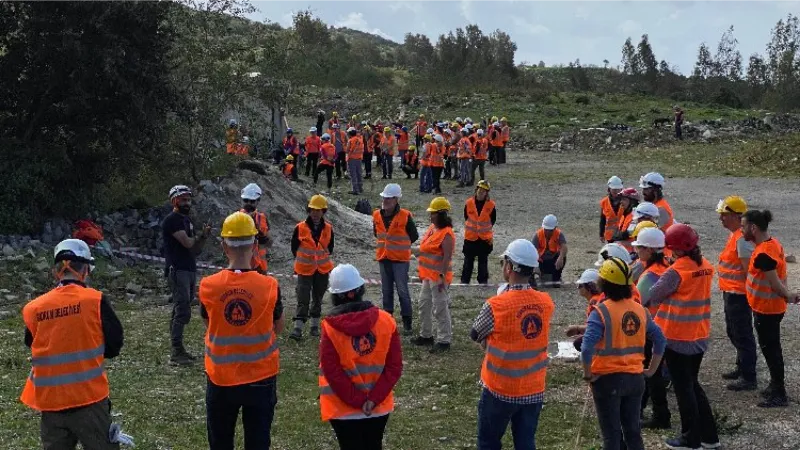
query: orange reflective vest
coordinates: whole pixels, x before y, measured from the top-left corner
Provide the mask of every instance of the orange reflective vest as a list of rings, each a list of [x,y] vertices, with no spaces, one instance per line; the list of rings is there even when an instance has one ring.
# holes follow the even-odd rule
[[[350,336],[333,328],[324,318],[321,324],[323,331],[338,353],[342,368],[349,377],[356,389],[366,393],[372,390],[382,374],[391,343],[392,337],[396,331],[396,324],[391,315],[381,310],[378,319],[372,329],[365,336]],[[320,405],[322,420],[357,418],[364,418],[363,413],[361,409],[351,407],[339,398],[330,386],[320,365],[320,372],[318,380],[320,391]],[[372,412],[372,416],[384,415],[393,411],[394,407],[393,391],[383,401],[374,407]]]
[[[669,267],[662,264],[655,263],[657,264],[651,264],[645,268],[641,275],[640,274],[640,279],[648,273],[652,273],[660,278],[666,271]],[[648,305],[647,308],[653,318],[656,316],[659,308],[658,306]],[[636,288],[636,286],[633,287]]]
[[[292,173],[294,169],[294,164],[290,163],[286,163],[284,166],[283,171],[284,176],[288,178],[291,178],[293,174]]]
[[[604,197],[600,202],[601,214],[606,218],[605,228],[603,237],[607,241],[611,240],[614,234],[621,229],[621,220],[624,212],[619,207],[615,210],[608,196]]]
[[[444,167],[445,149],[444,145],[440,145],[435,143],[430,143],[428,148],[430,159],[430,167]]]
[[[359,160],[363,160],[364,146],[364,139],[360,136],[354,136],[349,139],[347,146],[347,159]]]
[[[661,230],[666,233],[667,229],[674,223],[674,215],[670,205],[664,198],[663,198],[654,203],[655,206],[658,207],[660,212],[666,211],[668,216],[668,220],[662,228],[661,226]],[[664,220],[663,219],[660,214],[659,223]]]
[[[291,154],[295,155],[299,154],[299,144],[297,140],[294,136],[285,136],[283,140],[282,146],[286,154]]]
[[[477,145],[475,147],[475,159],[479,161],[484,161],[488,159],[488,142],[487,138],[476,138]]]
[[[305,139],[305,148],[307,154],[315,154],[319,153],[321,145],[322,145],[320,137],[316,135],[311,136],[307,136]]]
[[[294,268],[295,273],[299,275],[311,276],[316,272],[323,274],[329,273],[333,268],[333,263],[331,259],[328,250],[332,235],[332,226],[329,222],[324,222],[323,229],[317,242],[314,241],[311,230],[307,223],[303,221],[296,226],[300,243],[295,259]]]
[[[38,411],[59,411],[89,405],[107,398],[109,394],[108,380],[103,366],[105,345],[100,309],[102,292],[75,284],[67,284],[56,288],[26,304],[22,309],[23,321],[33,337],[31,348],[31,360],[32,368],[22,393],[21,400],[24,404]]]
[[[344,146],[347,142],[347,138],[345,133],[340,130],[336,130],[330,133],[331,137],[330,143],[336,148],[337,143],[344,148]]]
[[[383,133],[374,133],[367,141],[367,153],[376,153],[380,155],[381,149],[381,145],[383,141]]]
[[[415,126],[414,128],[417,136],[424,136],[426,133],[427,128],[427,123],[424,121],[417,121]]]
[[[632,299],[628,298],[620,301],[608,300],[600,303],[595,306],[604,325],[603,339],[596,345],[591,367],[592,375],[603,375],[615,373],[626,373],[639,374],[643,372],[644,353],[645,349],[647,313],[643,307]]]
[[[431,167],[431,159],[432,143],[425,143],[423,149],[422,157],[418,159],[420,160],[421,167]]]
[[[703,263],[699,266],[687,256],[676,259],[671,268],[677,272],[681,279],[678,289],[660,305],[654,320],[661,328],[667,340],[693,342],[709,338],[710,329],[710,301],[714,270],[713,266],[704,258]]]
[[[389,136],[384,135],[381,142],[381,149],[386,155],[390,156],[394,156],[395,152],[396,141],[394,136],[390,134]]]
[[[559,229],[555,228],[552,232],[550,239],[546,239],[546,230],[540,228],[537,232],[536,247],[539,253],[539,260],[541,263],[544,252],[548,249],[551,253],[555,254],[559,253],[561,248],[560,239],[561,233]]]
[[[238,138],[238,129],[234,128],[228,128],[226,131],[226,143],[229,144],[235,144]]]
[[[252,268],[263,272],[267,272],[268,265],[266,257],[267,253],[267,247],[262,248],[256,239],[254,244],[253,255],[251,261]],[[243,209],[239,211],[250,215],[254,220],[257,229],[260,235],[265,236],[269,231],[269,226],[267,217],[265,213],[257,211],[255,211],[251,214]]]
[[[469,197],[466,202],[466,206],[467,218],[464,229],[465,230],[464,239],[468,241],[473,241],[482,240],[490,242],[493,240],[493,226],[491,220],[491,214],[495,207],[495,203],[492,199],[487,199],[484,204],[480,214],[478,214],[475,197]]]
[[[279,371],[279,356],[278,343],[274,331],[273,313],[278,297],[278,282],[272,277],[252,271],[241,272],[226,269],[204,278],[200,281],[199,298],[208,315],[208,325],[205,337],[205,369],[211,382],[219,386],[233,386],[251,383],[277,375]]]
[[[510,129],[508,125],[504,125],[506,126],[502,126],[501,130],[503,145],[505,146],[509,140],[510,138]]]
[[[320,156],[320,165],[334,166],[335,162],[336,155],[336,151],[335,146],[329,143],[325,143],[321,145]]]
[[[750,260],[746,283],[746,291],[748,302],[753,311],[763,314],[781,314],[786,312],[787,304],[787,299],[774,292],[769,282],[766,278],[764,272],[754,267],[756,257],[763,253],[777,261],[776,271],[779,279],[785,284],[787,279],[787,270],[785,256],[783,248],[779,241],[775,237],[756,245]]]
[[[496,128],[492,127],[491,131],[489,133],[490,144],[495,147],[503,147],[503,139],[501,131]]]
[[[718,275],[719,289],[725,292],[740,294],[744,295],[746,292],[747,269],[742,266],[737,249],[737,242],[743,237],[742,230],[738,229],[730,234],[725,247],[719,256],[718,271]]]
[[[406,153],[405,158],[405,164],[413,168],[416,168],[418,160],[418,155],[414,152],[410,151]]]
[[[470,159],[473,155],[473,148],[468,138],[462,138],[457,145],[457,159]]]
[[[620,211],[620,221],[619,230],[623,232],[628,231],[632,223],[633,219],[633,212],[628,213],[626,214],[622,211]],[[620,241],[614,241],[624,246],[629,252],[633,252],[633,248],[631,244],[634,239],[630,238],[629,239]]]
[[[550,323],[554,308],[553,301],[549,295],[532,289],[527,290],[510,290],[491,298],[487,302],[491,308],[494,319],[494,329],[486,341],[486,351],[481,372],[481,379],[484,386],[493,393],[510,397],[520,397],[544,392],[547,367],[549,362],[547,352]]]
[[[386,228],[380,210],[373,211],[373,224],[375,228],[377,241],[376,246],[376,261],[387,260],[401,262],[406,262],[410,261],[411,255],[411,242],[406,230],[408,220],[411,216],[410,211],[400,208],[391,220],[388,230]]]
[[[398,151],[407,151],[409,148],[409,133],[405,131],[400,130],[398,133],[399,134],[399,138],[397,140],[397,145]]]
[[[452,227],[437,229],[432,223],[424,234],[420,244],[420,252],[418,260],[418,275],[421,280],[428,280],[437,282],[441,273],[440,269],[444,258],[444,253],[442,247],[442,243],[446,236],[450,236],[455,246],[455,236]],[[451,284],[453,276],[452,265],[452,259],[445,275],[445,280],[447,284]]]
[[[586,314],[587,314],[587,318],[591,313],[596,305],[606,300],[605,295],[601,293],[600,294],[596,294],[591,297],[588,302]]]

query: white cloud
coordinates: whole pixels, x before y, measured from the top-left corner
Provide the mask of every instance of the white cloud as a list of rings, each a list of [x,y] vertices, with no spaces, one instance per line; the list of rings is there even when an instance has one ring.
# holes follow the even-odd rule
[[[514,24],[519,30],[521,32],[532,35],[541,35],[550,33],[550,29],[543,25],[539,24],[535,24],[525,19],[521,18],[517,16],[513,16],[512,20]]]
[[[389,4],[389,8],[392,13],[397,13],[404,9],[408,10],[416,15],[420,14],[423,10],[423,6],[421,2],[411,1],[413,2],[393,2]]]
[[[344,18],[340,18],[334,25],[337,27],[344,27],[368,33],[374,34],[389,40],[395,40],[392,36],[384,32],[378,28],[370,28],[368,25],[361,12],[351,12]]]
[[[618,27],[619,31],[627,35],[638,35],[642,31],[642,27],[640,23],[629,19],[621,23]]]
[[[460,0],[460,8],[462,16],[470,23],[476,23],[473,19],[473,15],[472,0]]]
[[[279,18],[277,23],[283,27],[286,28],[293,26],[293,14],[290,12],[288,12],[284,14]]]

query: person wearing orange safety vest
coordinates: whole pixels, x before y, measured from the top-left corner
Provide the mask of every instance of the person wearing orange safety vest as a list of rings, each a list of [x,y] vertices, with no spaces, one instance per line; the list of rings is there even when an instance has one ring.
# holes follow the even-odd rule
[[[411,144],[403,159],[404,162],[401,168],[403,172],[407,175],[407,179],[412,179],[412,174],[416,180],[419,174],[420,167],[420,163],[419,158],[417,154],[417,147],[413,144]]]
[[[741,227],[741,217],[747,210],[746,202],[739,196],[730,196],[719,202],[716,210],[719,215],[722,226],[730,232],[725,247],[720,254],[717,269],[719,287],[723,294],[726,332],[736,351],[736,365],[733,371],[722,374],[723,379],[733,380],[726,388],[733,391],[747,391],[757,389],[757,379],[756,368],[757,362],[756,343],[753,330],[753,313],[746,296],[746,279],[750,261],[755,245],[744,238]]]
[[[485,172],[485,165],[488,158],[488,151],[489,145],[488,140],[484,135],[484,130],[479,128],[476,132],[475,145],[473,146],[474,158],[471,171],[472,171],[471,179],[475,180],[475,172],[477,168],[479,171],[479,179],[486,179]]]
[[[588,318],[591,314],[595,305],[605,300],[604,296],[598,287],[599,273],[597,269],[586,269],[575,283],[578,288],[578,292],[580,296],[587,300],[587,304],[586,317]],[[573,345],[576,350],[580,352],[584,333],[587,325],[583,325],[569,325],[565,331],[566,336],[573,339]]]
[[[635,216],[635,209],[639,204],[639,192],[634,188],[626,188],[619,192],[619,222],[618,231],[614,233],[609,242],[615,242],[624,246],[630,252],[634,251],[631,245],[632,238],[630,235],[635,227],[634,214]],[[601,224],[601,230],[605,231],[605,225]]]
[[[411,245],[418,240],[419,236],[412,214],[406,209],[400,208],[399,200],[402,196],[402,189],[397,183],[387,184],[380,195],[382,199],[381,208],[374,211],[372,216],[373,222],[373,233],[376,238],[376,258],[380,268],[383,310],[393,315],[394,309],[394,291],[396,286],[401,309],[401,314],[404,331],[404,335],[411,335],[413,313],[408,284],[409,280],[409,270],[411,255]]]
[[[294,259],[294,272],[297,276],[296,294],[297,304],[293,330],[289,337],[296,340],[302,339],[305,322],[311,317],[310,335],[314,337],[319,336],[319,326],[321,315],[321,302],[328,285],[329,272],[334,268],[331,258],[334,247],[334,236],[332,225],[323,218],[328,208],[328,200],[323,196],[318,194],[312,196],[307,206],[309,216],[305,221],[298,223],[294,230],[291,242],[291,248]]]
[[[472,173],[471,166],[471,161],[474,155],[474,150],[468,136],[470,132],[470,128],[465,127],[461,132],[463,137],[456,143],[457,153],[457,157],[459,165],[459,180],[458,187],[463,187],[471,185],[473,181],[471,178]]]
[[[420,172],[419,176],[420,184],[419,191],[422,193],[430,193],[433,189],[433,175],[431,163],[431,154],[434,148],[432,142],[433,138],[431,134],[426,134],[424,137],[424,143],[420,150],[419,156],[420,166]]]
[[[332,113],[332,118],[328,120],[328,133],[332,135],[332,130],[334,129],[334,125],[337,125],[336,129],[340,125],[339,116],[338,112],[334,111]]]
[[[510,139],[510,129],[508,125],[507,120],[504,116],[500,120],[500,127],[501,141],[502,145],[498,152],[498,164],[506,164],[506,148],[508,143]]]
[[[440,183],[443,171],[445,166],[446,150],[444,139],[441,135],[436,135],[433,142],[428,145],[429,160],[432,173],[432,189],[435,194],[440,194],[441,190]]]
[[[383,128],[376,128],[374,133],[371,132],[371,128],[367,126],[361,131],[366,143],[365,148],[364,162],[365,170],[365,179],[371,179],[372,169],[372,158],[375,154],[375,168],[382,168],[382,151],[381,144],[383,140]]]
[[[662,275],[649,292],[649,305],[659,305],[655,320],[667,339],[667,347],[664,356],[671,377],[681,416],[681,435],[665,441],[668,448],[716,448],[720,447],[716,423],[707,397],[698,379],[698,375],[704,354],[707,350],[710,334],[711,296],[714,268],[701,254],[698,234],[686,224],[673,224],[665,234],[665,246],[674,253],[675,261]]]
[[[387,313],[378,309],[369,301],[364,299],[365,281],[351,264],[340,264],[331,271],[329,290],[333,307],[322,323],[322,333],[319,348],[320,371],[319,376],[319,401],[322,421],[329,421],[336,435],[340,450],[380,450],[389,416],[395,408],[393,390],[402,375],[403,363],[401,342],[394,319]]]
[[[561,276],[566,262],[567,250],[567,242],[565,234],[558,227],[558,221],[555,215],[549,214],[543,219],[542,226],[535,234],[532,242],[537,249],[539,255],[540,271],[542,275],[548,275],[554,287],[560,287],[561,283]]]
[[[393,158],[397,151],[397,141],[390,127],[385,127],[381,139],[379,147],[381,150],[382,179],[391,179],[392,177],[394,164],[393,163]]]
[[[607,183],[607,195],[600,200],[600,242],[603,244],[613,241],[613,236],[620,231],[622,216],[623,211],[620,204],[621,200],[620,194],[624,187],[621,179],[617,176],[612,176]]]
[[[610,257],[600,266],[598,283],[606,300],[595,305],[588,319],[581,347],[581,358],[583,365],[584,380],[590,383],[602,437],[604,449],[619,449],[623,444],[627,450],[644,450],[640,422],[641,399],[645,389],[645,377],[649,377],[658,371],[666,343],[662,332],[646,309],[632,298],[632,276],[629,266],[621,259]],[[647,346],[651,346],[652,360],[644,367],[645,355]]]
[[[284,328],[283,309],[279,284],[275,278],[253,271],[250,266],[257,230],[251,216],[241,212],[236,212],[227,217],[222,226],[223,250],[229,262],[228,267],[201,280],[199,294],[202,316],[206,325],[205,342],[205,370],[207,377],[206,406],[206,423],[210,450],[234,449],[236,424],[240,409],[242,414],[245,448],[271,448],[271,429],[277,397],[277,376],[279,372],[278,336]]]
[[[321,136],[320,161],[316,169],[314,176],[314,184],[316,185],[320,173],[324,171],[327,179],[327,187],[330,191],[332,187],[333,172],[336,162],[336,148],[330,143],[331,139],[331,135],[329,133],[325,133]]]
[[[255,240],[251,267],[262,274],[266,274],[268,269],[267,257],[267,251],[272,243],[269,231],[269,223],[266,213],[257,210],[257,206],[262,194],[260,187],[254,183],[250,183],[242,189],[241,194],[243,205],[240,211],[250,215],[253,219],[258,232]]]
[[[781,345],[780,328],[789,301],[796,304],[800,301],[800,294],[790,292],[787,287],[787,270],[785,254],[781,243],[767,231],[773,217],[770,211],[749,210],[742,216],[741,227],[744,238],[755,245],[747,270],[746,291],[748,302],[753,312],[755,329],[760,347],[770,372],[770,384],[761,394],[764,400],[756,406],[767,408],[788,406],[784,379],[785,375],[783,354]]]
[[[25,326],[24,341],[31,352],[31,369],[20,398],[23,404],[41,413],[40,432],[43,449],[74,449],[79,441],[85,449],[112,450],[119,449],[119,440],[109,441],[109,434],[112,427],[111,404],[109,400],[109,383],[104,367],[104,359],[118,356],[123,345],[123,329],[106,295],[97,290],[87,287],[86,282],[94,266],[94,260],[86,243],[78,239],[66,239],[55,247],[53,272],[59,284],[54,289],[26,304],[21,311]]]
[[[299,156],[300,153],[299,148],[299,143],[296,137],[294,136],[292,128],[286,128],[286,134],[282,142],[282,147],[284,151],[284,155],[288,155]]]
[[[485,351],[480,378],[480,382],[483,388],[478,406],[478,450],[499,450],[508,424],[511,423],[514,449],[536,449],[535,440],[540,414],[543,405],[548,362],[549,330],[555,306],[550,296],[534,289],[528,284],[528,279],[539,264],[537,251],[530,241],[518,239],[511,242],[503,254],[502,267],[503,277],[508,283],[504,289],[485,302],[474,322],[469,336],[472,340],[481,344]]]
[[[430,353],[441,353],[449,350],[452,338],[452,325],[450,307],[449,286],[453,279],[452,262],[455,245],[455,237],[451,217],[447,214],[451,209],[449,201],[443,197],[435,197],[426,210],[430,215],[430,225],[421,239],[420,247],[416,250],[418,262],[418,275],[422,283],[419,305],[421,327],[419,336],[412,340],[413,345],[424,346],[431,345]],[[436,318],[437,333],[434,338],[433,319]]]
[[[503,140],[501,127],[499,122],[495,120],[488,128],[489,150],[489,161],[491,165],[496,165],[500,164],[499,155],[503,145]]]
[[[420,114],[418,119],[415,123],[414,127],[415,139],[416,148],[420,148],[423,142],[423,138],[425,134],[430,134],[426,131],[427,123],[425,120],[425,114]]]
[[[346,147],[347,159],[347,171],[350,177],[351,185],[352,189],[350,194],[357,195],[361,193],[363,181],[362,176],[362,160],[364,159],[366,138],[358,134],[359,133],[352,127],[348,129],[349,140]],[[369,129],[367,126],[363,132],[368,133]]]
[[[340,129],[339,123],[335,123],[331,133],[329,133],[331,137],[330,142],[335,147],[336,157],[335,163],[336,175],[336,179],[338,180],[342,178],[342,172],[347,172],[347,164],[346,149],[348,141],[346,133]]]
[[[665,239],[664,233],[651,222],[643,222],[636,227],[648,224],[653,224],[649,227],[640,229],[636,235],[636,240],[632,243],[638,257],[637,261],[642,263],[643,271],[636,282],[636,286],[640,294],[642,305],[647,309],[651,316],[655,317],[658,311],[658,306],[650,304],[650,290],[669,267],[669,263],[664,255]],[[652,399],[652,416],[641,424],[643,428],[652,429],[671,429],[671,416],[667,399],[667,380],[661,368],[645,381],[645,390],[642,400],[641,409],[643,413],[649,400]],[[645,349],[645,365],[650,365],[653,356],[649,340]]]
[[[495,202],[489,198],[490,184],[484,180],[480,180],[475,190],[475,195],[467,199],[464,209],[464,242],[462,250],[464,257],[464,261],[461,274],[461,283],[469,284],[472,277],[475,259],[478,259],[477,278],[478,284],[487,284],[489,279],[488,264],[488,257],[493,250],[493,227],[496,222],[497,215]]]
[[[674,214],[671,207],[664,197],[663,192],[663,188],[665,184],[665,179],[661,174],[654,172],[650,172],[640,178],[640,183],[639,187],[643,189],[642,194],[644,201],[652,203],[658,208],[659,212],[658,226],[666,233],[667,229],[674,223]]]
[[[237,154],[237,143],[239,139],[239,133],[238,124],[235,119],[230,119],[228,127],[226,130],[226,152],[229,154]]]
[[[320,149],[322,144],[321,139],[318,135],[317,128],[313,127],[309,130],[309,134],[305,140],[306,159],[305,166],[305,176],[307,177],[313,174],[315,178],[317,175],[317,167],[320,155]]]
[[[284,177],[290,180],[294,181],[298,181],[297,172],[297,168],[295,164],[296,158],[291,154],[287,156],[285,160],[279,167]]]
[[[400,126],[400,128],[395,131],[395,136],[397,143],[397,149],[399,158],[401,162],[401,169],[405,162],[405,156],[409,149],[410,145],[410,138],[407,126]]]

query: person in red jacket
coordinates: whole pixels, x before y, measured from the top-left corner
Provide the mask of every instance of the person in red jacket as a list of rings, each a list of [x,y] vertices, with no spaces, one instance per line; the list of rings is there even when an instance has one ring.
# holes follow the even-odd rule
[[[381,310],[364,298],[365,283],[356,268],[348,264],[342,264],[331,270],[329,290],[334,307],[323,321],[319,351],[320,359],[320,404],[322,420],[331,422],[341,450],[381,450],[386,425],[390,414],[394,408],[393,390],[402,373],[403,364],[401,342],[395,322],[391,315]]]

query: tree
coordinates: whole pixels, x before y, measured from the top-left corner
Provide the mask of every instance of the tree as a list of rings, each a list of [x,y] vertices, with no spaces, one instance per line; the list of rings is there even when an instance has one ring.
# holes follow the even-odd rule
[[[603,67],[607,69],[610,63],[609,60],[605,59],[603,61],[604,65],[605,66]]]
[[[709,50],[705,43],[702,43],[698,50],[698,57],[694,68],[693,75],[694,77],[703,79],[709,76],[713,69],[713,59]]]
[[[658,73],[658,63],[650,45],[648,35],[644,34],[642,37],[640,42],[637,47],[638,58],[641,62],[644,78],[653,91],[657,88]]]
[[[723,34],[718,45],[716,54],[711,65],[710,76],[715,77],[725,78],[731,81],[739,81],[742,77],[742,57],[740,53],[736,48],[738,44],[738,40],[733,37],[734,26],[730,26]]]
[[[640,75],[642,72],[640,60],[635,48],[632,44],[630,36],[625,42],[622,49],[622,58],[623,72],[627,75]]]
[[[426,69],[431,67],[434,62],[434,54],[435,50],[428,37],[424,35],[407,33],[404,38],[404,42],[398,50],[398,61],[402,61],[412,69]]]

